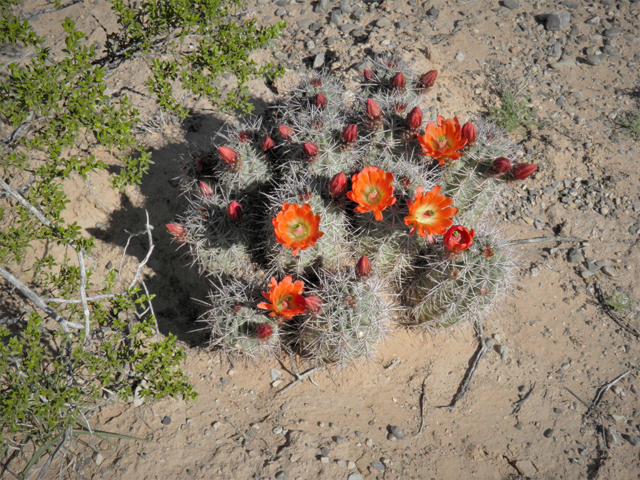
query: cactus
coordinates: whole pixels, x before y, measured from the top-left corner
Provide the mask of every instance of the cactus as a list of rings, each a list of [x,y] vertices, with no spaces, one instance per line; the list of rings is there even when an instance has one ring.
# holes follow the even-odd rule
[[[356,362],[373,358],[378,344],[387,334],[393,316],[397,309],[390,299],[394,297],[385,289],[377,276],[366,279],[358,278],[352,268],[344,268],[337,272],[320,270],[315,287],[311,290],[311,294],[323,299],[323,304],[319,312],[309,315],[302,324],[297,342],[298,349],[315,363],[334,364],[340,368]]]
[[[396,55],[376,58],[358,90],[349,90],[326,74],[307,73],[265,118],[230,126],[213,146],[183,158],[180,183],[189,204],[179,223],[167,225],[177,242],[188,246],[195,263],[211,278],[210,310],[201,318],[211,333],[211,344],[233,355],[260,357],[281,348],[297,352],[317,364],[343,367],[371,357],[394,323],[430,329],[447,327],[487,312],[511,283],[514,255],[497,233],[486,228],[485,214],[509,180],[526,178],[536,167],[495,158],[513,156],[513,145],[495,125],[482,121],[462,126],[454,119],[425,123],[427,95],[437,76],[435,69],[420,76]],[[452,243],[452,234],[463,231],[469,241]],[[275,288],[281,283],[298,289],[290,294]],[[459,230],[463,226],[478,232],[472,245],[473,231]],[[261,303],[261,291],[272,303]]]
[[[206,323],[211,333],[209,348],[219,347],[227,354],[245,357],[256,358],[264,357],[278,351],[280,347],[280,337],[278,324],[255,309],[255,305],[261,300],[259,289],[254,285],[228,276],[217,276],[211,283],[212,288],[209,295],[208,310],[198,321]]]
[[[408,321],[408,325],[418,325],[429,328],[444,328],[483,314],[490,307],[496,304],[496,298],[507,290],[512,281],[511,277],[514,270],[514,254],[502,239],[493,233],[477,233],[472,246],[458,254],[449,252],[440,244],[434,245],[422,258],[422,267],[416,271],[415,280],[406,288],[405,301],[411,308],[411,316]]]

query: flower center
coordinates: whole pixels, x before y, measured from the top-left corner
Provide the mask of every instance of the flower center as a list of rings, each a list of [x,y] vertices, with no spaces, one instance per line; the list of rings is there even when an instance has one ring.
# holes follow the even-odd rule
[[[430,218],[434,216],[435,214],[436,213],[432,210],[428,210],[424,212],[423,215],[426,218]]]
[[[299,223],[295,225],[293,230],[293,234],[298,238],[305,236],[306,236],[307,230],[306,225],[302,224],[303,223]]]
[[[289,303],[292,297],[291,298],[291,294],[281,301],[280,306],[282,309],[286,309],[289,307]]]
[[[371,189],[367,196],[370,204],[374,204],[377,203],[379,195],[379,193],[377,190],[373,189]]]
[[[447,146],[447,139],[445,135],[442,135],[436,139],[439,149],[442,149]]]
[[[460,236],[459,233],[460,232],[454,231],[453,234],[454,237],[457,238]]]

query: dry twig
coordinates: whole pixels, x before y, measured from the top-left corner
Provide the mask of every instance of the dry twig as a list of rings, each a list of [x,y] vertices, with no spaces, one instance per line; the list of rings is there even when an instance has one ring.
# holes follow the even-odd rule
[[[482,323],[481,318],[476,321],[477,331],[480,344],[475,355],[471,366],[466,373],[462,383],[451,404],[447,406],[440,406],[439,408],[453,412],[457,404],[466,394],[470,386],[470,384],[481,360],[488,349],[484,339]]]

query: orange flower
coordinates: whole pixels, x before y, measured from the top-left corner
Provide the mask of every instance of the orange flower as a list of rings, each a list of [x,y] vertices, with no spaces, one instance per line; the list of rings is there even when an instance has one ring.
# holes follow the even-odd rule
[[[433,242],[432,235],[439,235],[445,233],[453,223],[450,218],[458,213],[458,208],[449,206],[452,204],[452,200],[444,195],[440,195],[441,186],[437,186],[427,193],[423,193],[423,186],[418,186],[415,193],[414,201],[407,200],[409,215],[404,218],[404,224],[411,227],[410,235],[417,231],[419,236],[423,237],[427,236],[429,243]]]
[[[258,308],[272,311],[269,315],[273,317],[277,316],[285,320],[289,320],[294,316],[304,313],[306,309],[305,299],[302,295],[304,284],[300,280],[292,282],[292,276],[286,276],[279,284],[273,276],[271,279],[269,293],[261,292],[262,294],[270,303],[262,302],[257,305]]]
[[[438,160],[440,165],[444,164],[445,160],[453,161],[459,159],[462,155],[461,149],[465,147],[468,141],[462,134],[462,130],[457,117],[445,120],[443,116],[437,116],[437,124],[431,123],[427,125],[425,134],[417,136],[421,146],[424,151],[420,155],[429,156]]]
[[[352,176],[352,190],[347,193],[347,197],[360,205],[353,210],[362,213],[372,211],[376,220],[381,221],[383,217],[381,212],[388,207],[396,203],[396,199],[393,195],[394,188],[392,184],[394,177],[393,173],[383,171],[377,167],[366,166],[362,171]]]
[[[293,248],[292,256],[296,256],[300,250],[304,250],[311,246],[315,247],[316,241],[322,237],[324,233],[319,231],[321,216],[313,214],[310,205],[306,204],[302,205],[284,203],[282,209],[272,221],[275,228],[274,232],[276,236],[276,240],[286,248]]]

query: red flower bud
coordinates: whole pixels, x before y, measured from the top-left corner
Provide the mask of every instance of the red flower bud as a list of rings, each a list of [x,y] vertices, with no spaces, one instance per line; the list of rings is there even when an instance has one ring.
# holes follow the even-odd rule
[[[470,247],[473,243],[473,239],[475,232],[473,229],[469,230],[463,226],[457,225],[452,225],[445,234],[443,238],[443,242],[446,248],[452,253],[464,251]]]
[[[406,84],[406,79],[403,73],[399,72],[392,78],[391,85],[393,89],[401,90],[405,88]]]
[[[357,125],[353,124],[351,124],[346,127],[342,134],[342,138],[343,142],[349,144],[349,143],[353,143],[356,139],[357,135]]]
[[[311,142],[308,142],[304,144],[303,148],[305,156],[309,158],[313,158],[317,155],[319,150],[317,145]]]
[[[219,153],[220,157],[225,163],[229,165],[233,165],[237,163],[238,159],[238,155],[236,151],[229,147],[223,146],[218,148]]]
[[[510,176],[514,179],[520,180],[524,180],[532,174],[537,170],[537,166],[531,164],[525,163],[521,163],[513,166],[510,171]]]
[[[202,181],[200,181],[199,184],[199,191],[201,196],[204,197],[210,198],[214,196],[214,192],[213,191],[209,185]]]
[[[327,100],[325,96],[321,93],[317,93],[314,97],[312,101],[313,105],[320,109],[322,109],[326,108],[327,102]]]
[[[366,112],[368,117],[372,120],[376,120],[380,118],[381,118],[382,114],[381,110],[378,104],[372,99],[367,99],[366,104]]]
[[[344,193],[347,187],[347,180],[346,175],[342,172],[334,175],[329,184],[329,189],[330,193],[334,196],[338,196]]]
[[[422,126],[423,118],[423,113],[419,107],[414,107],[407,116],[406,121],[407,126],[409,130],[418,130]]]
[[[357,263],[356,266],[356,272],[357,276],[361,278],[365,278],[369,276],[371,272],[371,264],[368,258],[364,254]]]
[[[477,130],[475,126],[469,122],[468,122],[463,125],[462,130],[462,137],[467,139],[467,145],[472,145],[476,142],[477,138]]]
[[[511,168],[511,163],[508,159],[504,157],[501,157],[494,160],[492,166],[493,164],[493,169],[496,173],[500,174],[504,174],[508,172]]]
[[[365,81],[370,82],[374,80],[374,74],[368,69],[364,69],[363,72],[363,74]]]
[[[308,311],[312,313],[316,313],[320,311],[322,305],[322,301],[319,297],[315,296],[304,297],[306,307]]]
[[[236,304],[231,307],[236,313],[240,312],[242,309],[243,308],[242,305],[238,304]]]
[[[256,325],[255,331],[256,335],[259,339],[266,339],[270,337],[273,333],[273,329],[271,325],[268,323],[261,323]]]
[[[292,128],[286,125],[281,125],[278,127],[280,135],[286,140],[290,140],[294,133],[294,132]]]
[[[396,104],[395,102],[393,109],[393,113],[395,113],[399,115],[405,112],[407,107],[406,103],[398,102]]]
[[[252,138],[252,134],[249,132],[245,131],[241,131],[238,135],[238,141],[241,143],[246,143],[250,142]]]
[[[170,224],[166,224],[167,230],[168,229],[170,234],[176,238],[182,241],[184,241],[187,231],[185,227],[181,225],[174,223],[168,223]]]
[[[263,152],[266,152],[270,150],[275,147],[275,143],[273,139],[269,136],[268,136],[263,140],[262,144],[262,148]]]
[[[312,80],[311,83],[312,86],[318,88],[322,87],[322,82],[320,78],[316,78]]]
[[[422,75],[420,79],[420,86],[425,89],[431,88],[435,83],[438,74],[438,70],[432,70]]]
[[[243,215],[243,211],[242,207],[238,202],[234,200],[227,206],[226,213],[228,219],[233,222],[237,222],[241,220]]]

